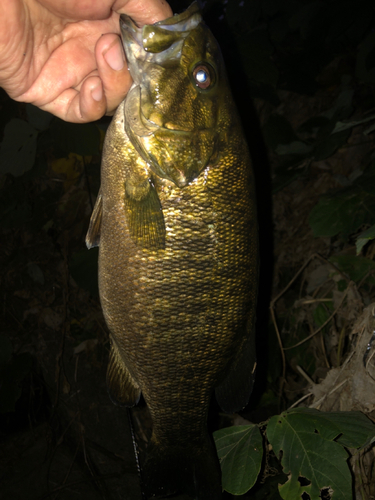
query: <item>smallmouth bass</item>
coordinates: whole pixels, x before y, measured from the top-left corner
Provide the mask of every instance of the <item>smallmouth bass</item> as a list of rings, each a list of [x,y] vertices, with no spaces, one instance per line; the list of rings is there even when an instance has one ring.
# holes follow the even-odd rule
[[[107,377],[108,390],[113,400],[119,404],[130,407],[137,404],[142,393],[150,411],[153,423],[152,437],[143,467],[144,489],[147,495],[159,495],[182,491],[199,500],[217,500],[221,498],[220,466],[206,427],[209,402],[214,391],[220,407],[227,412],[240,411],[247,403],[251,392],[255,367],[254,322],[257,285],[258,246],[254,186],[250,157],[230,91],[220,50],[216,41],[203,21],[197,4],[193,3],[185,12],[158,23],[140,28],[127,16],[122,15],[120,21],[122,39],[134,83],[108,128],[103,150],[101,184],[86,240],[88,248],[99,245],[99,285],[101,304],[110,333],[111,347]]]

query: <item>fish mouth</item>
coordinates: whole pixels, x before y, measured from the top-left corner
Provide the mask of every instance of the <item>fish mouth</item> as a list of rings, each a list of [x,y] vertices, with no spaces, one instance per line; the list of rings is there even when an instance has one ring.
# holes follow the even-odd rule
[[[178,15],[175,15],[167,19],[151,25],[138,26],[136,22],[128,16],[124,14],[120,14],[120,26],[121,34],[125,51],[129,65],[129,69],[134,81],[137,82],[137,76],[142,73],[142,67],[141,62],[145,63],[150,62],[157,64],[161,64],[167,60],[179,59],[181,55],[181,50],[185,39],[202,21],[202,17],[197,2],[193,2],[187,10]]]
[[[126,118],[132,122],[133,132],[140,137],[149,135],[158,129],[171,130],[179,133],[190,132],[192,130],[185,130],[162,119],[157,123],[146,117],[142,109],[145,104],[149,104],[148,96],[143,97],[140,89],[147,87],[148,78],[148,70],[152,67],[162,68],[164,64],[179,60],[185,40],[190,34],[202,21],[201,14],[197,2],[193,2],[188,9],[180,14],[158,22],[152,25],[138,26],[136,22],[128,16],[123,14],[120,15],[120,27],[123,44],[129,66],[129,70],[134,82],[126,98]]]
[[[122,39],[133,84],[127,95],[124,106],[125,130],[132,144],[142,158],[158,176],[171,180],[179,187],[184,187],[195,179],[207,164],[212,154],[214,130],[206,128],[196,129],[186,122],[178,120],[174,122],[168,114],[164,114],[150,91],[150,82],[158,81],[158,77],[174,65],[178,65],[182,55],[185,41],[203,20],[198,5],[195,1],[185,12],[154,24],[141,27],[127,15],[120,15],[120,26]],[[191,152],[187,160],[186,152]]]

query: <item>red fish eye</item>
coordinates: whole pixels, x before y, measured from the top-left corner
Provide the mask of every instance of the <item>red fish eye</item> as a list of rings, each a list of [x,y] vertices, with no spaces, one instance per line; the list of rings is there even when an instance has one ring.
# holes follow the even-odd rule
[[[210,71],[207,66],[203,65],[199,65],[194,68],[193,74],[194,80],[197,86],[202,89],[206,89],[211,85],[212,81]]]

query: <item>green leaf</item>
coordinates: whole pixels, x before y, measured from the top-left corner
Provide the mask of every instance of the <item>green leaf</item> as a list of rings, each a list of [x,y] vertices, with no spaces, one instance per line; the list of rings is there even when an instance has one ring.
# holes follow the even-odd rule
[[[315,323],[318,328],[320,327],[327,321],[331,314],[323,304],[319,304],[314,310],[313,312],[313,316]]]
[[[332,498],[339,500],[352,500],[351,487],[351,475],[347,464],[348,454],[340,444],[334,441],[343,431],[347,431],[347,427],[339,424],[325,413],[303,408],[297,408],[270,419],[267,429],[267,437],[277,455],[282,452],[281,462],[285,473],[289,474],[289,480],[283,485],[279,486],[280,495],[286,500],[299,500],[304,492],[310,495],[311,500],[319,500],[322,489],[330,487],[333,491]],[[347,416],[352,426],[356,426],[357,415]],[[361,439],[356,439],[351,435],[352,441],[358,444]],[[305,478],[300,483],[299,478]]]
[[[330,109],[322,114],[326,117],[335,121],[344,119],[348,117],[352,112],[353,108],[352,104],[354,93],[354,89],[352,88],[351,77],[347,75],[343,75],[342,79],[340,92],[333,105]]]
[[[338,121],[336,124],[334,129],[332,133],[337,133],[345,130],[350,129],[364,123],[366,123],[375,119],[375,114],[373,114],[365,118],[359,120],[343,121]]]
[[[241,495],[247,492],[255,483],[259,474],[263,453],[262,437],[257,425],[247,425],[245,426],[236,426],[219,430],[213,434],[222,470],[222,479],[223,489],[232,494],[237,495]]]
[[[343,446],[351,448],[359,448],[364,446],[375,434],[375,425],[366,415],[359,411],[324,412],[313,409],[300,407],[289,411],[288,413],[300,414],[306,415],[309,421],[314,422],[319,429],[322,435],[325,439],[334,440]]]
[[[320,161],[329,157],[333,155],[339,147],[346,143],[350,135],[350,130],[345,130],[338,133],[332,134],[327,136],[322,139],[318,140],[314,146],[313,156],[315,161]]]
[[[368,135],[374,131],[375,129],[375,125],[374,123],[371,125],[363,131],[363,133],[364,135]]]
[[[358,283],[368,274],[375,271],[375,263],[374,261],[361,256],[347,255],[338,255],[330,257],[329,261],[337,265],[339,269],[349,276],[352,281]],[[375,284],[375,280],[372,276],[368,276],[368,282]]]
[[[312,210],[309,217],[309,223],[315,236],[328,237],[332,237],[342,232],[345,238],[354,233],[364,224],[372,223],[375,218],[375,194],[368,193],[361,186],[357,185],[346,188],[330,195],[325,196],[321,198],[316,206]],[[358,179],[357,184],[360,184]]]
[[[364,446],[372,440],[375,436],[375,425],[369,418],[359,411],[353,411],[351,412],[334,412],[326,414],[326,418],[333,420],[340,430],[341,435],[336,440],[340,445],[350,448],[359,448]]]
[[[322,128],[327,126],[330,122],[330,121],[327,117],[323,116],[315,116],[308,119],[299,127],[298,132],[299,133],[304,133],[315,134]]]
[[[37,140],[38,132],[30,125],[26,121],[18,119],[13,119],[5,126],[3,142],[0,145],[0,173],[10,173],[15,176],[20,176],[25,172],[29,170],[33,167],[35,161]]]
[[[363,232],[357,237],[356,241],[356,245],[357,255],[359,255],[364,245],[370,241],[370,240],[375,239],[375,225],[373,225],[367,230]]]

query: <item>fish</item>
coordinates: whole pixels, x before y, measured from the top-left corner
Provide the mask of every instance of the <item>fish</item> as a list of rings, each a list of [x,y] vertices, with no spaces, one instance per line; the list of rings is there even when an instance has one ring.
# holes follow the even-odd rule
[[[152,435],[142,466],[142,488],[147,496],[160,496],[180,492],[199,500],[219,500],[222,496],[220,465],[212,439],[207,431],[207,415],[213,393],[224,412],[236,412],[246,407],[252,389],[256,364],[254,330],[258,275],[257,217],[252,163],[238,114],[231,93],[222,56],[217,42],[202,18],[196,1],[187,10],[163,21],[140,27],[128,16],[120,15],[121,35],[133,83],[125,99],[119,106],[106,133],[101,164],[101,185],[91,218],[86,240],[87,248],[99,246],[99,288],[101,304],[110,337],[110,349],[107,375],[107,387],[112,400],[121,406],[132,407],[138,403],[142,394],[152,417]]]

